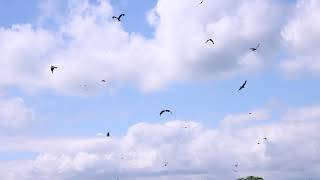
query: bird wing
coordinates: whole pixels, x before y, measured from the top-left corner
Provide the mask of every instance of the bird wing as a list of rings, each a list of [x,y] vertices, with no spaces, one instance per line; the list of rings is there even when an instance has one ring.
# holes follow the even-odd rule
[[[116,19],[119,17],[114,16],[111,18]]]
[[[122,14],[118,17],[121,18],[123,16],[125,16],[125,14]]]

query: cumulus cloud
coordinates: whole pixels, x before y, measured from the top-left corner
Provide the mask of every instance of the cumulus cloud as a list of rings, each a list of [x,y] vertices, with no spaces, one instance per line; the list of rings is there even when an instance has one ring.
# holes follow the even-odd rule
[[[284,114],[280,121],[266,121],[262,124],[239,128],[233,131],[227,131],[223,128],[217,128],[213,129],[205,127],[201,124],[193,122],[188,122],[188,129],[183,128],[187,122],[179,121],[172,121],[161,124],[140,123],[130,127],[124,137],[104,137],[61,139],[42,139],[16,140],[20,143],[12,143],[13,139],[2,140],[3,144],[0,149],[2,151],[26,151],[35,152],[39,154],[36,158],[28,160],[1,162],[1,179],[65,179],[69,180],[76,179],[124,179],[153,179],[157,180],[164,179],[186,179],[195,180],[200,178],[221,179],[233,179],[250,175],[262,176],[267,179],[292,180],[297,180],[307,177],[320,178],[318,169],[320,165],[320,159],[318,155],[320,148],[318,128],[320,128],[320,118],[319,107],[299,107],[296,111],[290,110]],[[230,121],[227,116],[221,123],[229,122],[239,124],[239,121]],[[238,173],[233,173],[234,163],[239,164]],[[165,162],[169,162],[167,167],[161,167]],[[309,111],[313,112],[312,116],[307,115]],[[299,117],[299,121],[292,119],[294,117]],[[262,140],[265,136],[269,140]],[[257,142],[262,143],[257,146]],[[267,118],[272,120],[271,116]]]
[[[281,66],[286,72],[293,74],[299,72],[309,72],[319,74],[320,70],[320,63],[318,60],[320,57],[319,53],[320,51],[320,24],[318,18],[320,15],[320,2],[316,0],[300,0],[296,5],[295,9],[292,14],[291,18],[288,23],[284,28],[282,32],[283,38],[288,49],[288,56],[287,60],[282,63]]]
[[[32,109],[26,106],[22,98],[13,98],[11,99],[0,99],[0,127],[11,128],[17,128],[22,126],[26,124],[34,119],[34,113]]]
[[[102,0],[93,4],[86,0],[69,0],[63,12],[64,18],[57,24],[55,28],[49,29],[41,23],[37,25],[15,25],[10,29],[0,28],[0,41],[1,53],[5,57],[0,70],[2,77],[13,77],[0,82],[0,86],[17,86],[21,88],[30,90],[49,89],[71,94],[84,92],[78,88],[82,84],[87,84],[89,92],[99,92],[103,87],[98,83],[100,79],[105,79],[113,86],[120,86],[124,84],[134,85],[144,90],[155,90],[164,88],[174,82],[204,79],[218,79],[227,78],[240,73],[257,71],[267,64],[277,54],[276,50],[281,39],[280,30],[283,19],[281,14],[283,7],[278,2],[271,0],[209,1],[202,7],[196,7],[193,1],[174,2],[167,0],[159,0],[156,5],[148,14],[149,23],[155,27],[154,37],[148,38],[133,32],[126,32],[121,23],[115,22],[111,18],[114,13],[113,8],[108,1]],[[40,6],[44,11],[44,20],[57,17],[56,8],[49,8],[53,1],[48,0]],[[258,42],[262,43],[261,51],[254,53],[250,52],[248,48],[256,45]],[[59,66],[59,70],[53,76],[48,69],[51,64]],[[216,43],[213,47],[204,43],[209,38],[213,38]],[[125,17],[122,23],[126,23]]]

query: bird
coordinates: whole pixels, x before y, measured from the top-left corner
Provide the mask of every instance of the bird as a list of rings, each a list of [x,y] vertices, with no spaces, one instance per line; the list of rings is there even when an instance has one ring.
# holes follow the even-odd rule
[[[166,161],[162,167],[166,167],[168,165],[168,161],[167,163]]]
[[[167,112],[172,114],[173,113],[169,110],[162,110],[160,113],[160,117],[163,113]]]
[[[263,139],[265,140],[269,140],[265,137]]]
[[[203,4],[204,0],[203,0],[198,4]]]
[[[211,38],[207,40],[206,43],[211,42],[213,45],[214,43],[213,38],[212,40]]]
[[[258,49],[260,45],[260,43],[254,48],[250,48],[251,51],[255,51],[258,50]]]
[[[256,143],[259,145],[260,145],[260,142]]]
[[[125,15],[126,14],[122,14],[118,17],[114,16],[111,18],[116,19],[120,22],[123,15],[124,17]]]
[[[110,133],[108,132],[107,131],[106,137],[110,137]]]
[[[100,81],[104,83],[107,81],[103,79],[103,80]]]
[[[247,83],[247,79],[240,87],[238,91],[239,91],[245,88],[245,87]]]
[[[238,167],[238,164],[236,164],[233,166]]]
[[[247,114],[252,115],[251,111],[250,113]]]
[[[55,66],[51,66],[51,72],[53,73],[54,70],[59,68]]]

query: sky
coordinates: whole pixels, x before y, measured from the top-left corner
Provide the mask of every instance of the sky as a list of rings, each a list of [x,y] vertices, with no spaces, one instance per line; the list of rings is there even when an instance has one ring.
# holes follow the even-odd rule
[[[11,0],[0,0],[0,178],[10,180],[53,179],[66,180],[93,179],[164,180],[235,179],[252,175],[272,179],[283,180],[320,179],[320,136],[318,132],[320,125],[320,86],[317,82],[320,74],[320,0],[204,0],[203,4],[196,0],[171,1],[167,0],[31,0],[27,1]],[[125,12],[120,22],[111,18]],[[172,113],[159,114],[162,109],[170,109]],[[259,43],[260,47],[255,52],[249,49]],[[214,44],[204,43],[210,38],[214,39]],[[246,88],[237,91],[246,80]],[[51,65],[59,67],[51,73]],[[112,136],[106,137],[107,131]]]

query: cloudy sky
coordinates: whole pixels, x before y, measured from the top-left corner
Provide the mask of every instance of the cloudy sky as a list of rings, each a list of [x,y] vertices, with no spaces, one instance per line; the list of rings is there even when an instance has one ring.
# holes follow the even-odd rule
[[[114,180],[118,179],[137,180],[208,180],[235,179],[251,175],[263,177],[268,180],[283,180],[320,179],[320,86],[318,82],[320,75],[320,0],[206,0],[200,5],[198,0],[29,0],[0,0],[0,179],[13,180]],[[122,13],[126,14],[119,23],[111,17]],[[173,113],[159,116],[161,109],[171,109]],[[249,81],[246,88],[238,93],[238,89],[245,80]],[[248,49],[255,46],[261,44],[258,51],[253,52]],[[58,67],[53,74],[49,71],[52,64]],[[214,45],[205,43],[210,37],[215,41]],[[104,137],[109,130],[111,137]]]

